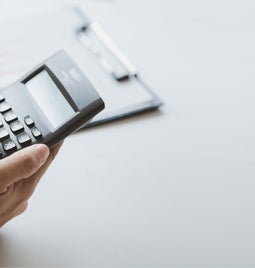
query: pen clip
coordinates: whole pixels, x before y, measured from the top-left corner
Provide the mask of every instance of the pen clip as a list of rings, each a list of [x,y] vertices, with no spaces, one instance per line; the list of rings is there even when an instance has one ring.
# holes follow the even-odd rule
[[[78,36],[83,45],[92,53],[96,56],[99,62],[104,69],[113,76],[114,79],[120,82],[129,79],[130,77],[137,76],[137,71],[133,64],[131,64],[127,57],[123,54],[115,43],[111,39],[98,23],[92,20],[87,26],[82,27],[81,31],[79,31]]]

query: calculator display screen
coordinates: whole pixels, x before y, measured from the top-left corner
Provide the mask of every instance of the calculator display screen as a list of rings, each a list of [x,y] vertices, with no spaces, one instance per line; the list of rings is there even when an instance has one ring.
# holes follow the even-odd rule
[[[53,128],[57,128],[66,121],[72,117],[76,113],[72,107],[63,95],[59,89],[49,75],[46,70],[44,70],[38,74],[26,83],[26,86],[30,94],[45,115],[47,117]]]

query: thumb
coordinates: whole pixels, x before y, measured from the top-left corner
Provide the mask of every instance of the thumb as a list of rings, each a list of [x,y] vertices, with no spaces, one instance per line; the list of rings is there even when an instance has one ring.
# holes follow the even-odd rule
[[[15,153],[10,156],[0,160],[0,193],[5,192],[10,185],[17,181],[21,179],[27,178],[34,174],[46,161],[49,155],[49,149],[46,145],[42,144],[36,144],[21,150]]]

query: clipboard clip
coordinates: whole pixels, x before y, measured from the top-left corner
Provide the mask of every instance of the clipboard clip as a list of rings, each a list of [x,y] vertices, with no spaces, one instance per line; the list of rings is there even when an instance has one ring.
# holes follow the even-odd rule
[[[108,73],[117,81],[120,82],[125,81],[132,77],[137,76],[137,71],[133,64],[131,64],[127,57],[123,54],[115,43],[111,39],[98,23],[95,21],[90,21],[87,25],[82,27],[78,33],[78,37],[81,42],[91,53],[95,55],[100,64],[105,70]]]

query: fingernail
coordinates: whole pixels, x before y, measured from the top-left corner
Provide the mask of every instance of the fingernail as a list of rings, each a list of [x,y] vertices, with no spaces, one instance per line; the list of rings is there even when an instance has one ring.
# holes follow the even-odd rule
[[[41,162],[45,162],[49,155],[49,149],[46,145],[42,144],[36,144],[34,147],[34,148],[37,152],[40,158]]]

